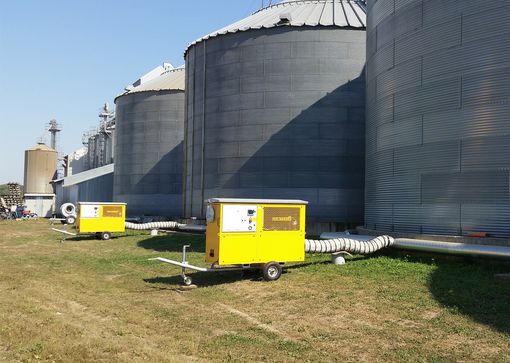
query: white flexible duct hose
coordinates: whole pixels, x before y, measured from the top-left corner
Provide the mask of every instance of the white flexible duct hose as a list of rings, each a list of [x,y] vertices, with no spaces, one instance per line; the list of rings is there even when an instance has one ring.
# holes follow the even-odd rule
[[[328,253],[341,252],[343,251],[356,254],[369,254],[383,248],[388,247],[394,244],[394,238],[384,235],[383,236],[379,236],[367,241],[363,241],[347,238],[339,238],[323,240],[305,240],[305,252],[316,253]]]
[[[61,207],[61,211],[62,215],[66,218],[72,216],[76,216],[76,206],[72,203],[64,203]]]
[[[129,229],[138,230],[144,230],[161,229],[163,228],[176,229],[186,225],[182,224],[172,221],[165,221],[163,222],[156,222],[144,223],[140,224],[136,223],[125,222],[125,228]]]

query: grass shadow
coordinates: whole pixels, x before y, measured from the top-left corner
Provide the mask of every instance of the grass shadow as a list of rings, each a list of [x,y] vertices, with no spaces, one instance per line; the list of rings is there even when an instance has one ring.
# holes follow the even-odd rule
[[[182,246],[188,244],[192,246],[187,250],[190,252],[194,252],[205,253],[205,237],[198,235],[184,235],[180,234],[178,235],[156,236],[137,242],[138,247],[144,248],[160,252],[182,252]]]
[[[428,282],[429,290],[436,300],[441,305],[451,311],[468,316],[474,320],[506,334],[510,334],[510,281],[502,281],[495,278],[494,274],[505,273],[510,273],[510,265],[507,261],[484,258],[418,253],[409,254],[408,252],[390,250],[385,253],[394,258],[402,259],[408,262],[415,262],[432,264],[436,267],[430,276]]]
[[[195,284],[199,287],[209,287],[232,283],[243,280],[259,281],[263,281],[261,274],[246,274],[241,271],[208,272],[195,272],[187,271],[187,276],[190,276]],[[180,272],[171,276],[160,276],[144,279],[145,282],[153,284],[181,285],[183,281]]]
[[[64,239],[62,237],[58,238],[58,241],[65,243],[68,242],[77,242],[94,240],[98,240],[95,236],[87,235],[82,235],[84,236],[80,236],[68,237]]]

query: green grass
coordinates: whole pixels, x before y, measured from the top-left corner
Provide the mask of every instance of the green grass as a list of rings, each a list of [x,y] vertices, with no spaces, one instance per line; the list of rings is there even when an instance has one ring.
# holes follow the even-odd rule
[[[180,260],[181,245],[191,243],[189,262],[203,266],[204,239],[200,236],[178,234],[169,236],[150,237],[147,232],[131,232],[107,242],[86,238],[71,239],[61,244],[57,235],[49,230],[49,221],[0,221],[0,361],[13,362],[47,361],[66,362],[117,361],[122,362],[243,361],[417,361],[422,362],[487,361],[510,361],[510,284],[493,279],[495,273],[510,272],[510,266],[496,261],[409,254],[390,250],[369,257],[353,256],[343,267],[329,264],[329,255],[309,255],[304,263],[289,265],[280,280],[269,284],[257,278],[246,278],[239,272],[210,274],[193,272],[192,277],[200,288],[182,293],[175,291],[181,281],[178,268],[148,259],[159,256]]]
[[[8,194],[8,186],[7,184],[3,184],[1,185],[0,186],[0,196],[3,196]]]

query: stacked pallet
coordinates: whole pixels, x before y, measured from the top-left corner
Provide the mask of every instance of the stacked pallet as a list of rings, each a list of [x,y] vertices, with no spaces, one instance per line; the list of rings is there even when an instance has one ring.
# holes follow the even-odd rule
[[[8,183],[8,194],[4,196],[3,197],[4,200],[7,206],[11,206],[14,205],[18,206],[23,205],[22,189],[20,184],[16,183]]]

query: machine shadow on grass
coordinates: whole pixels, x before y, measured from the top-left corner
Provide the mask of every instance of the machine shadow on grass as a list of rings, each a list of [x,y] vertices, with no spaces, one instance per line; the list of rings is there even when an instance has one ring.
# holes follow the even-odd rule
[[[210,272],[195,272],[187,271],[187,275],[191,276],[193,280],[193,284],[195,284],[200,288],[233,283],[239,281],[245,280],[258,281],[266,283],[268,282],[263,281],[261,275],[244,275],[244,273],[240,271]],[[152,284],[182,285],[183,280],[180,274],[181,270],[177,266],[168,272],[173,274],[170,276],[160,276],[144,279],[145,282]]]
[[[191,245],[187,252],[193,253],[194,252],[205,253],[205,237],[191,234],[188,235],[184,234],[174,234],[176,235],[156,236],[138,242],[137,245],[142,248],[162,252],[182,252],[182,245]]]
[[[400,251],[387,251],[386,254],[393,258],[400,259],[410,262],[431,264],[437,267],[429,276],[428,285],[429,290],[437,302],[447,309],[470,317],[474,320],[506,334],[510,334],[510,280],[504,281],[496,279],[494,275],[502,273],[510,273],[510,263],[501,260],[419,253],[421,254],[410,254]]]

